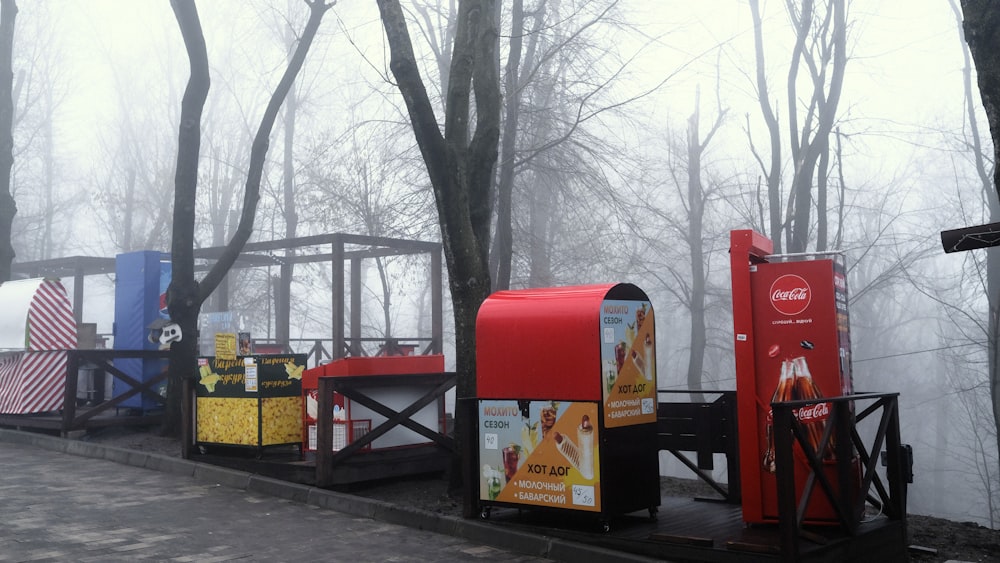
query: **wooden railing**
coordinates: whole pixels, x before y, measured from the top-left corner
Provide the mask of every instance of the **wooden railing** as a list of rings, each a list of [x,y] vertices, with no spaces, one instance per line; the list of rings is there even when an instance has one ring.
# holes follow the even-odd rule
[[[739,452],[736,412],[736,391],[718,391],[658,390],[659,395],[667,394],[693,396],[717,396],[713,401],[671,402],[658,402],[657,417],[658,449],[668,451],[723,497],[724,502],[735,504],[741,503]],[[716,481],[709,471],[714,469],[714,454],[725,454],[727,463],[728,483],[725,487]],[[695,452],[696,461],[692,461],[681,452]]]
[[[456,453],[455,439],[443,433],[445,428],[431,429],[410,418],[431,403],[444,397],[445,393],[456,385],[457,375],[453,372],[420,374],[318,377],[317,447],[316,454],[316,484],[320,487],[329,486],[333,481],[335,469],[381,436],[398,426],[403,426],[427,438],[450,453]],[[347,399],[385,417],[385,421],[374,427],[368,432],[342,449],[335,452],[323,445],[331,444],[333,439],[333,397],[335,392],[342,395]],[[387,388],[399,386],[418,386],[428,388],[427,392],[399,412],[366,395],[365,388]]]
[[[877,507],[891,520],[902,520],[905,528],[907,483],[911,480],[912,469],[907,447],[900,443],[898,393],[863,393],[848,396],[772,403],[779,522],[782,558],[788,561],[796,561],[800,555],[799,538],[804,535],[803,523],[808,505],[819,483],[819,490],[833,508],[837,519],[850,536],[858,533],[865,500]],[[824,469],[823,446],[817,452],[807,430],[794,414],[799,408],[829,402],[831,411],[818,445],[827,444],[832,437],[836,459],[836,482],[832,482]],[[801,495],[796,495],[795,468],[797,454],[793,454],[793,446],[797,443],[808,464],[809,472]],[[857,428],[857,424],[879,411],[881,415],[871,440],[866,444]],[[877,472],[881,455],[885,451],[885,481]],[[856,413],[856,408],[867,403],[867,407]]]
[[[67,350],[67,370],[61,430],[65,433],[74,430],[86,428],[89,421],[102,414],[118,408],[126,401],[138,395],[147,397],[160,405],[165,404],[165,399],[153,389],[167,380],[166,371],[142,382],[113,365],[115,359],[129,358],[148,359],[168,359],[170,351],[148,350],[129,350],[95,349],[93,350]],[[78,374],[81,367],[88,367],[108,373],[125,384],[129,389],[113,398],[108,398],[78,414],[77,409]]]
[[[65,382],[61,409],[57,412],[10,414],[0,414],[0,425],[43,431],[58,431],[64,436],[71,432],[95,427],[156,424],[161,418],[159,414],[119,415],[118,411],[126,401],[139,395],[149,398],[158,410],[166,401],[155,389],[165,381],[168,375],[164,372],[144,381],[140,381],[142,376],[132,376],[114,365],[114,360],[124,358],[149,359],[167,359],[170,351],[97,349],[79,350],[59,350],[67,355],[66,371],[63,375]],[[119,394],[113,397],[104,397],[103,393],[95,393],[86,406],[78,406],[78,382],[81,368],[91,370],[93,374],[107,374],[124,383],[124,387],[120,386],[116,390]]]

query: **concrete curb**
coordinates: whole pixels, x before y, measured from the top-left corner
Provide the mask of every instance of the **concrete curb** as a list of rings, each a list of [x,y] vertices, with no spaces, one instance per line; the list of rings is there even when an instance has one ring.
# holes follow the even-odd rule
[[[641,563],[661,560],[616,551],[524,531],[509,529],[476,520],[459,518],[338,492],[261,476],[241,471],[166,456],[16,430],[0,429],[0,442],[15,443],[67,454],[110,461],[116,463],[193,478],[198,481],[284,499],[352,515],[447,535],[527,555],[581,563]]]

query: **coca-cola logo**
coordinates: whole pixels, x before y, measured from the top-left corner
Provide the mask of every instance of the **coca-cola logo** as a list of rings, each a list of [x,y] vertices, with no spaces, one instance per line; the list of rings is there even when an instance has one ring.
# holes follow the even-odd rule
[[[826,402],[803,407],[798,410],[797,415],[798,420],[804,424],[815,422],[823,421],[829,418],[830,412],[830,403]]]
[[[772,284],[770,290],[770,298],[772,306],[780,313],[786,315],[796,315],[802,313],[809,305],[811,301],[811,289],[806,280],[796,274],[785,274],[776,279]]]

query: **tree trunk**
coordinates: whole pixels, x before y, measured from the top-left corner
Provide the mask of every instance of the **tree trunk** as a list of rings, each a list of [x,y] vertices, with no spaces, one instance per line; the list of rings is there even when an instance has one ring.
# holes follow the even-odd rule
[[[295,136],[298,101],[295,89],[290,88],[284,106],[285,113],[283,169],[283,215],[285,222],[285,238],[293,238],[297,236],[298,218],[295,199],[295,172],[293,148]],[[291,285],[294,272],[294,263],[291,259],[296,255],[295,249],[287,249],[285,255],[286,259],[280,264],[280,283],[275,294],[275,333],[277,342],[288,347],[290,340],[291,299],[290,301]],[[292,48],[296,39],[292,29],[288,26],[286,40],[289,47],[289,58],[293,52]]]
[[[770,233],[766,233],[772,240],[774,244],[774,252],[780,255],[782,232],[780,181],[781,167],[781,145],[778,121],[772,108],[764,69],[763,33],[758,0],[750,0],[750,5],[754,28],[754,36],[756,60],[756,77],[758,101],[768,130],[770,156],[769,165],[763,169],[767,186],[768,212]]]
[[[176,173],[172,246],[172,279],[166,296],[171,319],[181,327],[182,340],[172,343],[167,403],[163,429],[164,434],[176,435],[180,428],[182,410],[181,383],[196,374],[198,348],[197,319],[202,304],[223,279],[239,255],[252,232],[263,169],[271,132],[277,114],[301,67],[324,14],[331,6],[320,0],[306,1],[310,8],[310,16],[297,47],[265,110],[252,145],[241,219],[234,236],[218,260],[200,283],[194,279],[194,223],[202,113],[210,85],[206,46],[194,0],[170,0],[187,50],[191,68],[191,75],[182,101]],[[186,436],[181,447],[186,457],[189,444]]]
[[[56,161],[55,161],[53,124],[55,111],[53,105],[52,88],[45,88],[43,95],[45,102],[44,108],[45,114],[43,128],[42,146],[44,169],[43,187],[45,203],[45,217],[43,221],[43,229],[40,247],[39,258],[45,260],[53,258],[54,251],[53,220],[55,213],[54,197]]]
[[[553,211],[556,206],[556,195],[554,187],[556,183],[550,176],[552,172],[542,169],[536,169],[532,175],[531,185],[527,186],[529,194],[529,232],[528,257],[529,261],[528,282],[528,287],[548,287],[554,283],[554,277],[552,269],[552,235]],[[544,122],[541,127],[547,127]]]
[[[799,40],[794,51],[788,81],[789,120],[794,170],[792,185],[794,204],[792,228],[787,251],[793,253],[806,251],[811,227],[810,216],[813,203],[812,192],[813,181],[819,158],[826,151],[837,113],[846,67],[846,20],[844,0],[830,0],[827,8],[832,11],[831,43],[828,47],[833,54],[829,87],[825,83],[825,66],[813,76],[812,102],[806,123],[800,132],[797,123],[797,97],[795,89],[799,59],[806,54],[802,44],[812,25],[812,0],[807,0],[803,5],[801,19],[799,23]],[[810,137],[810,124],[814,110],[817,123],[815,133]],[[818,62],[826,66],[827,60]]]
[[[688,188],[687,192],[688,224],[687,239],[690,251],[691,284],[689,309],[691,317],[690,338],[690,351],[687,378],[688,389],[705,389],[702,377],[707,344],[706,299],[708,281],[705,266],[706,259],[703,240],[703,225],[707,196],[701,179],[702,157],[713,136],[721,126],[727,110],[721,109],[710,131],[702,141],[699,128],[700,120],[700,94],[699,92],[694,113],[689,117],[687,145],[688,153]],[[692,394],[693,400],[700,401],[704,398],[700,393]]]
[[[407,107],[413,130],[433,187],[447,266],[455,319],[457,386],[456,440],[461,454],[454,459],[451,482],[453,491],[462,483],[467,492],[474,477],[474,463],[461,464],[462,457],[469,461],[474,454],[474,408],[469,408],[476,395],[475,362],[475,322],[479,307],[491,290],[488,256],[491,214],[490,191],[498,151],[500,100],[497,60],[497,26],[494,0],[468,0],[460,4],[446,99],[445,129],[442,136],[416,62],[403,11],[398,0],[377,0],[390,52],[390,68]],[[471,141],[469,120],[472,90],[475,94],[476,124]],[[462,512],[471,518],[476,505],[467,493]]]
[[[197,343],[197,320],[201,303],[198,283],[194,277],[194,226],[199,154],[201,138],[201,117],[210,86],[209,68],[205,43],[196,7],[193,0],[172,0],[171,4],[186,47],[190,64],[190,77],[182,100],[175,179],[174,206],[171,252],[172,279],[167,292],[167,303],[171,320],[180,326],[182,337],[171,345],[167,400],[162,431],[165,435],[177,435],[180,431],[182,404],[182,380],[196,373]],[[187,440],[182,441],[182,451],[186,454]]]
[[[704,192],[701,180],[701,158],[703,151],[699,133],[700,101],[696,101],[696,108],[688,121],[688,212],[689,216],[687,237],[690,250],[691,284],[690,303],[691,324],[690,329],[690,349],[687,379],[688,389],[697,390],[703,389],[702,374],[704,370],[704,358],[706,345],[705,304],[705,289],[706,281],[702,235],[702,223],[704,212]],[[701,401],[700,392],[693,400]]]
[[[816,199],[817,217],[817,234],[816,251],[821,252],[828,250],[828,211],[827,213],[830,154],[829,143],[824,143],[824,149],[821,154],[818,164],[817,173],[817,195]]]
[[[494,264],[490,269],[494,273],[493,286],[496,291],[510,288],[513,247],[512,198],[518,124],[520,109],[520,90],[519,69],[523,40],[524,19],[523,8],[523,0],[513,0],[511,18],[511,35],[508,58],[505,74],[506,108],[500,156],[500,169],[497,188],[497,210],[496,237],[491,259]]]
[[[14,0],[0,0],[0,283],[10,280],[12,264],[15,256],[15,252],[12,243],[12,228],[17,209],[11,190],[11,172],[14,160],[13,151],[13,79],[12,64],[15,21],[18,10]]]
[[[1000,5],[992,0],[960,0],[964,16],[963,29],[977,72],[978,85],[994,145],[994,162],[1000,162]],[[994,167],[993,177],[995,190],[1000,194],[1000,167]]]
[[[991,0],[962,0],[961,4],[964,17],[963,26],[964,35],[977,71],[979,89],[993,141],[993,196],[988,198],[992,222],[1000,219],[1000,167],[995,165],[1000,161],[1000,5]],[[1000,450],[1000,345],[1000,323],[997,318],[1000,313],[1000,258],[991,250],[987,255],[987,293],[989,304],[988,351],[988,370],[989,388],[997,446]],[[977,169],[984,171],[985,167],[977,160]],[[977,157],[982,154],[982,150],[976,150]],[[971,73],[971,69],[966,68],[967,77]],[[989,186],[984,179],[984,186]]]

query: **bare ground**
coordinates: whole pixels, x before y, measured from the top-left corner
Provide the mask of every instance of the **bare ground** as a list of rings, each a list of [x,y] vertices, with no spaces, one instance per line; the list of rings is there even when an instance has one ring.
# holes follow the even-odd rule
[[[910,514],[907,520],[911,549],[911,560],[917,563],[934,563],[950,561],[975,562],[1000,562],[1000,530],[993,530],[971,522],[959,522],[926,516]],[[420,508],[443,514],[461,516],[461,502],[447,494],[447,484],[444,477],[431,477],[402,479],[352,489],[352,494]],[[173,456],[180,456],[180,445],[178,439],[159,436],[154,429],[112,428],[86,435],[82,439],[112,446]],[[663,477],[660,482],[662,490],[676,496],[700,496],[713,494],[701,481]]]

